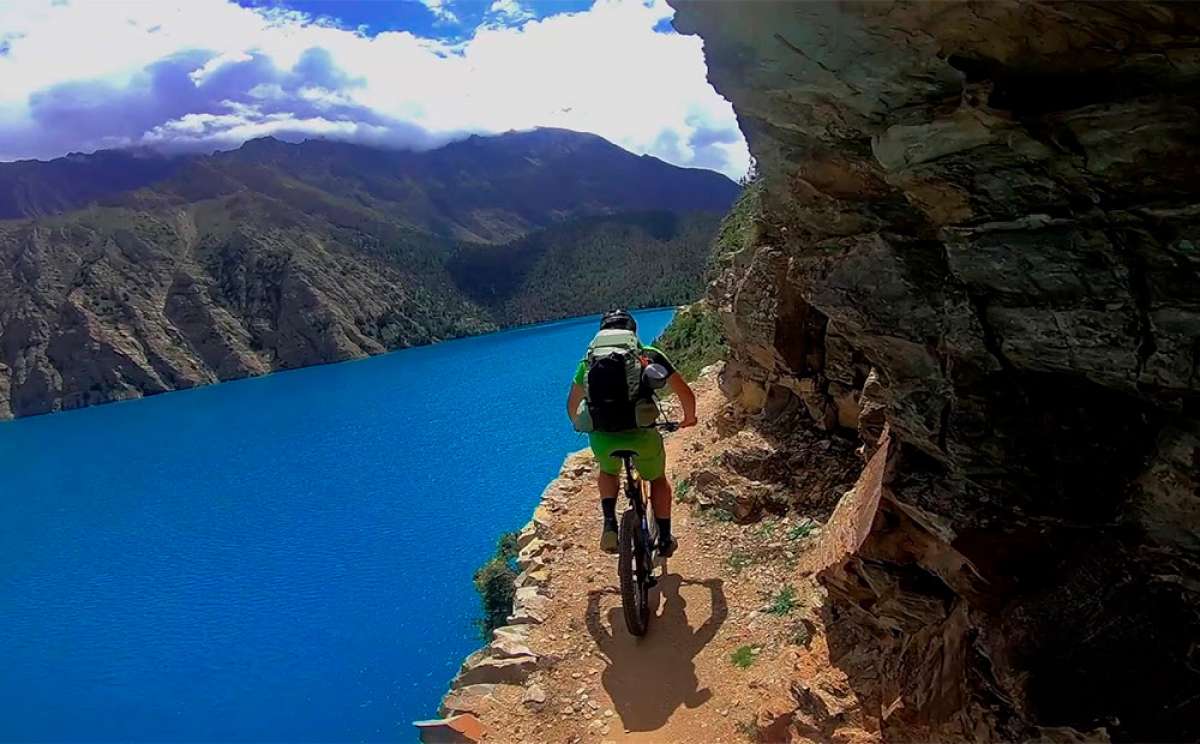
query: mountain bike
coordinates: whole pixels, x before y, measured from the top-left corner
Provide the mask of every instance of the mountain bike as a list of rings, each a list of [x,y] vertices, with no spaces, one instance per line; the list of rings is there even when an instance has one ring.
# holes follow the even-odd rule
[[[646,634],[650,614],[649,591],[658,581],[653,575],[654,561],[657,556],[658,532],[656,521],[648,517],[647,500],[649,483],[641,479],[636,469],[636,453],[628,450],[619,450],[611,453],[622,461],[625,475],[625,493],[631,505],[623,514],[619,525],[618,538],[618,574],[624,615],[629,632],[636,637]],[[655,425],[660,431],[673,432],[679,428],[678,422],[662,422]]]

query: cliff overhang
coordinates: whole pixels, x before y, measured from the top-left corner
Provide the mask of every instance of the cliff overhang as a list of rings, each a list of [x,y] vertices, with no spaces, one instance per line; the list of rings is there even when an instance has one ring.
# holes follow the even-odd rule
[[[849,555],[824,567],[820,576],[830,591],[831,650],[885,739],[1073,739],[1178,740],[1200,736],[1200,417],[1200,136],[1200,9],[1172,3],[686,3],[675,0],[677,29],[702,36],[712,84],[733,103],[756,163],[762,204],[746,244],[718,258],[722,271],[709,291],[731,343],[723,388],[741,408],[767,419],[803,404],[817,427],[856,427],[870,455],[888,426],[885,474],[869,529]]]

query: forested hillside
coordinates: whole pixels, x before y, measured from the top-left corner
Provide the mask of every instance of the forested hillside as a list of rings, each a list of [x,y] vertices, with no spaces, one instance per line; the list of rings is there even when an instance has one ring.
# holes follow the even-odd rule
[[[503,246],[464,245],[448,265],[457,284],[501,324],[521,324],[596,312],[619,306],[666,306],[688,302],[701,294],[710,242],[720,218],[716,213],[691,213],[650,212],[607,217],[590,217],[550,228]]]
[[[593,135],[541,130],[489,138],[477,137],[427,153],[398,153],[338,143],[254,141],[233,152],[171,160],[144,153],[112,153],[0,165],[0,208],[31,216],[0,223],[0,417],[27,415],[150,394],[304,365],[342,360],[502,327],[594,312],[613,305],[644,306],[684,303],[698,295],[712,236],[737,187],[718,173],[683,169],[629,153]],[[121,178],[105,180],[105,173],[134,162]]]

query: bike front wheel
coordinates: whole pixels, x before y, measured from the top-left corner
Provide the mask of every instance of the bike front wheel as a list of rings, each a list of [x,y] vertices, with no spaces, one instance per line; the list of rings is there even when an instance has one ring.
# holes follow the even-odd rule
[[[624,615],[629,632],[635,636],[641,636],[646,633],[649,617],[649,578],[650,566],[646,564],[646,551],[643,541],[641,525],[637,515],[632,508],[623,513],[619,534],[618,570]]]

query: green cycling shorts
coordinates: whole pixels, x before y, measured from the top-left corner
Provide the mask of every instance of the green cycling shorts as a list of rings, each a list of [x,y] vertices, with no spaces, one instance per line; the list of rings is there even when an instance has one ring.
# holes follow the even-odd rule
[[[665,453],[661,435],[657,429],[641,429],[625,432],[608,433],[600,432],[589,433],[589,442],[600,470],[606,474],[617,475],[621,473],[622,464],[619,459],[611,456],[612,452],[619,450],[631,450],[638,453],[635,463],[636,468],[643,479],[652,480],[662,477],[665,473]]]

